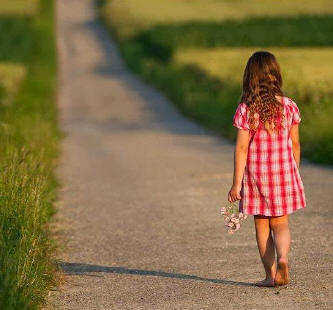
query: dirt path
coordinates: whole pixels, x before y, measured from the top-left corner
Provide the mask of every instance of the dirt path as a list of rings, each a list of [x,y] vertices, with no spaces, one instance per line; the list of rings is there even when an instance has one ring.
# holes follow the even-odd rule
[[[137,79],[124,68],[114,44],[96,20],[92,0],[57,0],[61,84],[59,98],[62,128],[69,134],[64,141],[59,176],[64,186],[61,195],[58,218],[69,241],[68,248],[60,257],[67,281],[58,291],[51,292],[50,302],[62,309],[257,309],[332,309],[332,249],[333,171],[302,162],[301,172],[306,190],[308,207],[291,215],[292,247],[290,256],[291,270],[291,284],[285,289],[253,287],[251,282],[261,279],[264,275],[256,245],[253,217],[249,218],[241,230],[232,236],[226,234],[219,211],[231,183],[233,146],[179,115],[172,105],[154,90]]]

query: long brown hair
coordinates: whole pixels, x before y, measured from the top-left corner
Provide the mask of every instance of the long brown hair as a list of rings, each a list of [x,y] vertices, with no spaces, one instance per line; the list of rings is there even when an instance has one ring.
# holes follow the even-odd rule
[[[241,101],[247,104],[249,112],[249,123],[250,129],[255,130],[261,121],[264,124],[264,128],[270,133],[273,131],[280,131],[284,117],[283,112],[283,104],[274,95],[283,96],[284,95],[281,89],[282,85],[282,79],[279,65],[275,57],[272,53],[265,51],[257,51],[250,57],[244,70],[243,83],[243,90],[241,98]]]

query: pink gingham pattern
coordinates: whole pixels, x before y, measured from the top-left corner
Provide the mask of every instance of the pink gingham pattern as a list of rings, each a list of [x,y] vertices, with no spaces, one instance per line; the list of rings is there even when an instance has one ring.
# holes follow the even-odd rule
[[[287,97],[283,97],[285,121],[287,126],[282,130],[280,134],[275,133],[270,136],[261,123],[255,132],[250,130],[251,139],[249,144],[247,160],[246,166],[242,182],[241,196],[242,198],[239,203],[239,210],[245,214],[272,216],[278,216],[292,213],[306,206],[305,196],[303,183],[292,152],[292,142],[289,133],[290,128],[292,124],[297,124],[301,122],[300,112],[295,102],[291,99]],[[233,118],[233,126],[245,130],[249,130],[248,117],[249,112],[245,103],[239,103]]]

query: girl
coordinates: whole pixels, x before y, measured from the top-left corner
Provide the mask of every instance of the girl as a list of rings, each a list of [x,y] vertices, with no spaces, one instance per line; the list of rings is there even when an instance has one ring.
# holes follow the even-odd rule
[[[283,94],[280,68],[274,55],[266,51],[257,51],[248,59],[243,78],[243,90],[241,98],[233,118],[233,126],[238,128],[237,138],[234,155],[234,171],[233,184],[228,194],[228,201],[233,202],[239,200],[239,211],[248,214],[254,215],[257,242],[260,255],[266,274],[265,280],[254,283],[258,286],[274,286],[287,284],[289,280],[288,255],[290,244],[290,234],[287,215],[306,206],[304,188],[299,171],[300,159],[299,124],[301,120],[299,109],[294,101]],[[277,263],[275,259],[275,249],[277,253]]]

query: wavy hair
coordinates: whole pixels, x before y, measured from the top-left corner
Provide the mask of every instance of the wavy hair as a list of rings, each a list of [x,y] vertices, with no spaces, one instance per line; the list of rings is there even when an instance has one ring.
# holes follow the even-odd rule
[[[265,51],[257,51],[249,58],[243,76],[243,89],[241,97],[241,101],[247,104],[249,112],[249,126],[251,130],[256,130],[260,122],[264,125],[264,127],[270,134],[277,131],[279,132],[282,127],[284,118],[283,111],[283,104],[274,96],[284,96],[282,89],[282,79],[279,65],[275,57],[272,53]]]

